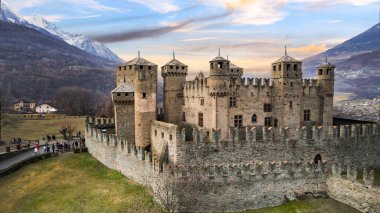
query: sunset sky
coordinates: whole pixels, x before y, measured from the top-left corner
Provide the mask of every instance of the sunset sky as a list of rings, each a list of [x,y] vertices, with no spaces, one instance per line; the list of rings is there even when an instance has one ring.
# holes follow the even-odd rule
[[[23,0],[3,0],[11,9],[26,19],[34,15],[39,15],[52,22],[62,30],[74,33],[83,33],[105,43],[109,48],[125,60],[129,60],[137,56],[137,51],[141,51],[141,56],[161,66],[171,59],[173,49],[176,53],[176,58],[189,65],[190,71],[194,73],[202,70],[208,71],[208,61],[217,55],[220,47],[222,56],[229,55],[229,59],[234,63],[244,68],[245,72],[259,75],[269,71],[270,63],[283,55],[285,45],[288,45],[288,54],[298,59],[304,58],[324,51],[362,32],[376,24],[379,19],[379,0],[266,0],[201,0],[195,1],[151,0]]]

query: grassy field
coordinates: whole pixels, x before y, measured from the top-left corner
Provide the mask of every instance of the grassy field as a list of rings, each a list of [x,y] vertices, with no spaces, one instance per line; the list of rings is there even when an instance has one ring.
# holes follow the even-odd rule
[[[359,213],[361,212],[349,206],[329,198],[327,199],[313,199],[298,201],[294,201],[290,202],[285,205],[274,207],[254,210],[242,212],[240,213],[298,213]]]
[[[153,212],[164,212],[159,205],[155,203],[149,191],[143,187],[134,183],[119,173],[107,168],[90,155],[86,153],[84,154],[68,154],[43,160],[25,167],[7,176],[0,179],[0,212]],[[254,213],[300,212],[315,213],[319,212],[323,213],[336,212],[358,212],[353,209],[345,205],[331,199],[312,199],[302,201],[290,202],[286,205],[249,211],[245,212]]]
[[[9,143],[12,138],[21,138],[24,140],[35,140],[45,138],[47,134],[53,135],[54,133],[57,137],[61,137],[59,130],[64,122],[68,121],[73,122],[76,126],[76,131],[80,131],[84,134],[84,117],[59,116],[59,117],[40,119],[32,119],[26,118],[28,119],[21,118],[21,121],[17,128],[11,128],[6,130],[1,136],[1,140]]]
[[[162,212],[161,208],[154,202],[149,192],[145,188],[130,181],[119,173],[107,168],[88,154],[65,154],[65,155],[44,160],[27,166],[5,177],[0,179],[0,212]]]

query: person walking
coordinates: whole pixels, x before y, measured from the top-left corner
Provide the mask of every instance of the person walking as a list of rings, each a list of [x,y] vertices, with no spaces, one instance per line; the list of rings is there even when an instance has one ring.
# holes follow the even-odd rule
[[[37,156],[38,150],[39,148],[37,144],[34,149],[35,157]]]
[[[55,153],[55,144],[53,142],[52,147],[52,153]]]

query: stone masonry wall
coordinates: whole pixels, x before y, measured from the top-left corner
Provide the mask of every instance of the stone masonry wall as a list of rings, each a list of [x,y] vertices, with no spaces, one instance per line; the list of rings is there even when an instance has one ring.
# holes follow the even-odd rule
[[[373,185],[373,179],[374,177],[373,170],[368,172],[367,170],[363,170],[363,180],[358,179],[358,173],[355,167],[351,168],[350,166],[347,166],[346,175],[343,176],[341,175],[342,169],[339,165],[334,165],[333,170],[333,175],[327,178],[328,195],[334,199],[351,206],[363,212],[378,213],[380,212],[380,188]]]

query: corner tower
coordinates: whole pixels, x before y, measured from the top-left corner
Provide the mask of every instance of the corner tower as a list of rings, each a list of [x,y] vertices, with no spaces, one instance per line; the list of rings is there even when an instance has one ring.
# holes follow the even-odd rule
[[[322,112],[319,119],[320,124],[324,126],[332,126],[333,118],[333,107],[334,85],[334,78],[335,66],[329,63],[328,64],[327,57],[326,56],[325,62],[317,67],[317,80],[320,90],[319,94],[321,106],[320,107],[321,112]]]
[[[173,59],[164,65],[161,69],[161,74],[163,78],[164,82],[164,120],[169,123],[177,124],[182,121],[182,115],[183,101],[184,103],[183,96],[183,91],[186,78],[188,71],[188,66],[177,60],[173,50]]]
[[[272,122],[273,126],[285,127],[289,127],[291,129],[295,129],[300,126],[303,111],[302,106],[302,62],[291,57],[287,55],[287,51],[285,46],[285,55],[276,61],[272,63],[273,96],[273,105],[272,109],[273,111],[273,115]]]
[[[132,143],[136,142],[135,141],[135,125],[134,121],[135,117],[134,100],[134,86],[127,78],[124,83],[122,83],[116,88],[112,92],[112,99],[114,104],[115,124],[115,128],[117,137],[123,140],[127,140]]]
[[[138,57],[126,63],[127,67],[131,67],[130,75],[133,80],[134,86],[134,92],[135,130],[135,143],[137,147],[144,148],[149,148],[150,144],[150,135],[148,134],[150,131],[152,121],[156,119],[156,111],[157,103],[156,105],[157,87],[157,65],[151,62],[140,57],[140,53]],[[129,120],[129,122],[133,122],[133,120]]]

